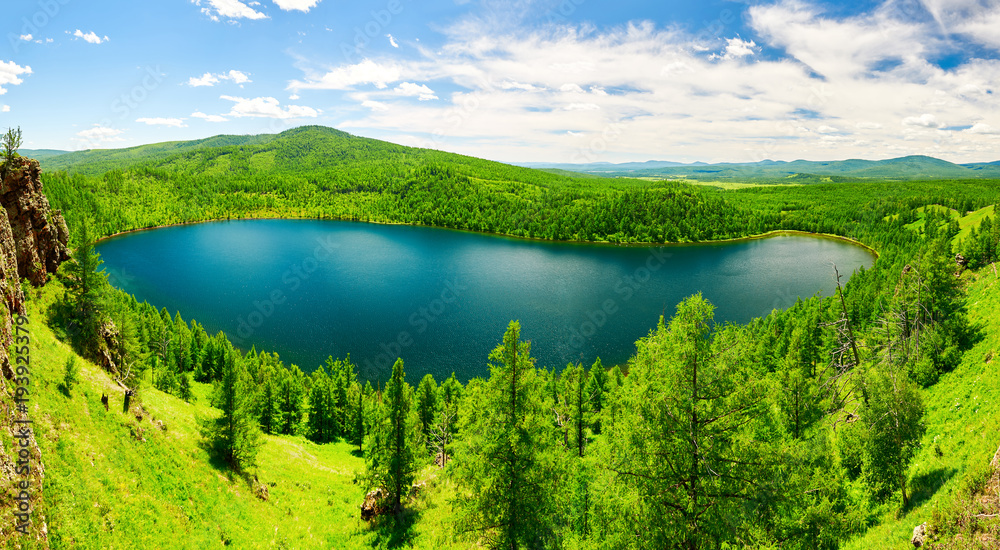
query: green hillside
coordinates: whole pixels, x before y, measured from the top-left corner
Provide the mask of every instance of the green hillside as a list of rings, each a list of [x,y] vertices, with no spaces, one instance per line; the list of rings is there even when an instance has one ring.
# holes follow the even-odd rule
[[[409,507],[409,527],[398,531],[361,521],[358,512],[366,490],[357,482],[366,467],[354,444],[343,442],[318,445],[301,436],[266,435],[253,476],[239,475],[212,457],[201,434],[199,419],[216,417],[220,413],[208,404],[212,385],[195,383],[192,404],[148,386],[141,391],[140,417],[122,413],[122,389],[102,369],[78,356],[45,325],[47,313],[64,290],[53,281],[29,300],[35,392],[33,416],[46,467],[45,493],[49,540],[53,548],[181,548],[200,549],[221,546],[240,548],[351,548],[394,547],[402,541],[416,548],[466,547],[453,545],[445,521],[452,484],[440,478],[433,465],[422,469],[419,480],[424,486]],[[61,384],[63,365],[73,356],[82,364],[80,382],[68,393]],[[267,501],[256,497],[252,476],[267,487]],[[101,394],[112,395],[108,412],[101,403]],[[8,433],[2,443],[10,444]]]
[[[990,464],[1000,444],[1000,386],[996,382],[1000,377],[1000,282],[994,271],[988,267],[980,272],[967,274],[969,319],[978,332],[976,344],[966,352],[955,370],[942,376],[939,382],[922,393],[927,409],[925,421],[927,429],[909,473],[914,492],[913,506],[898,513],[892,510],[879,519],[883,522],[844,548],[858,550],[874,548],[899,549],[913,548],[910,539],[914,526],[930,521],[940,540],[941,548],[989,548],[988,541],[996,542],[995,538],[982,538],[982,533],[1000,534],[1000,518],[993,516],[970,522],[966,516],[963,526],[956,524],[966,509],[987,515],[1000,513],[1000,502],[994,499],[988,509],[975,509],[972,505],[973,497],[984,488],[985,480],[995,473]]]
[[[992,263],[1000,257],[1000,226],[990,220],[999,182],[991,180],[865,181],[714,189],[673,182],[576,178],[360,138],[326,128],[306,127],[252,143],[207,145],[161,144],[138,150],[82,153],[66,172],[46,168],[45,191],[69,220],[79,252],[56,282],[33,294],[30,315],[48,322],[37,334],[45,396],[39,400],[41,444],[50,470],[45,505],[54,547],[137,547],[231,545],[238,547],[354,547],[735,548],[835,549],[900,546],[915,524],[928,520],[941,538],[970,532],[969,503],[983,501],[983,464],[998,443],[990,387],[998,295]],[[570,364],[561,370],[537,368],[513,321],[488,359],[489,375],[461,384],[455,378],[407,380],[401,359],[387,382],[364,383],[349,358],[332,358],[309,376],[266,350],[238,350],[223,332],[210,336],[197,321],[142,303],[84,275],[96,265],[86,245],[95,237],[168,223],[265,216],[423,224],[538,238],[622,242],[688,241],[746,236],[782,229],[834,234],[859,241],[879,252],[876,264],[855,274],[837,297],[811,297],[744,325],[715,325],[713,304],[696,294],[677,305],[620,366]],[[57,380],[71,353],[68,342],[84,356],[127,365],[144,407],[127,415],[100,406],[100,393],[122,394],[103,369],[85,363],[81,383],[63,393]],[[362,521],[358,507],[368,490],[384,492],[379,519]],[[976,269],[956,278],[955,253],[965,254]]]

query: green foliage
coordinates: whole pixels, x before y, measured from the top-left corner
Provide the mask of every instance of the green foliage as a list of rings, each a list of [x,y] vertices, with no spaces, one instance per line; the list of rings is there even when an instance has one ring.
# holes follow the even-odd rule
[[[391,376],[386,386],[369,442],[365,445],[366,477],[369,488],[382,488],[386,490],[394,512],[398,517],[402,509],[402,502],[410,490],[417,467],[418,444],[415,417],[411,414],[413,394],[413,390],[405,381],[405,374],[402,360],[398,358],[393,367]]]
[[[750,512],[759,493],[766,490],[767,453],[761,447],[774,432],[768,425],[768,407],[760,380],[747,359],[745,334],[734,328],[711,334],[714,307],[698,294],[678,304],[676,315],[637,344],[637,355],[630,363],[623,393],[622,419],[615,422],[611,439],[617,443],[606,450],[609,468],[617,474],[611,481],[607,504],[621,519],[603,529],[628,534],[642,545],[660,548],[700,548],[738,540],[742,514]],[[757,423],[756,433],[747,424]]]
[[[20,127],[14,129],[8,128],[7,132],[0,136],[0,145],[3,162],[2,171],[5,176],[8,171],[14,159],[19,158],[19,154],[17,152],[20,148],[22,144],[22,133]]]
[[[542,401],[542,388],[530,354],[530,344],[520,341],[520,324],[513,320],[505,333],[502,343],[490,353],[490,377],[484,385],[467,387],[472,406],[464,412],[462,432],[465,437],[456,475],[461,491],[456,499],[458,531],[489,548],[534,548],[552,545],[554,505],[553,490],[555,481],[551,455],[553,448],[550,425]]]
[[[237,471],[247,471],[256,465],[256,458],[261,444],[260,429],[254,411],[254,384],[252,378],[241,361],[227,361],[223,369],[217,395],[214,400],[221,412],[221,416],[213,421],[207,421],[205,433],[222,459]]]
[[[104,317],[105,298],[108,290],[107,275],[100,267],[103,263],[98,253],[94,252],[92,231],[89,223],[84,223],[79,226],[77,237],[77,247],[73,254],[72,260],[66,268],[72,282],[70,287],[71,297],[70,307],[73,320],[79,328],[77,342],[86,353],[92,355],[97,351],[99,330]]]
[[[177,396],[186,402],[191,402],[195,399],[192,390],[190,373],[182,373],[179,378],[178,391]]]
[[[899,373],[891,370],[874,369],[869,372],[868,381],[870,399],[861,413],[867,432],[864,442],[862,472],[864,479],[877,498],[882,498],[897,490],[901,492],[903,507],[910,505],[906,489],[908,469],[926,429],[923,422],[924,408],[923,402],[914,385]]]
[[[64,367],[62,383],[67,395],[71,394],[74,387],[79,380],[79,367],[75,356],[70,356],[67,360]]]

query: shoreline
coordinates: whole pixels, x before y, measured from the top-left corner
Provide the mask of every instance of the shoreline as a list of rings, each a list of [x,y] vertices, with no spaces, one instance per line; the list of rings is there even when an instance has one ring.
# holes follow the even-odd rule
[[[129,230],[95,239],[94,244],[115,238],[135,233],[182,226],[218,222],[259,220],[299,220],[336,221],[382,225],[389,225],[423,227],[471,233],[519,240],[561,244],[636,247],[667,246],[691,246],[734,243],[783,236],[800,236],[838,240],[861,247],[873,255],[876,260],[880,258],[878,251],[856,239],[840,235],[825,233],[816,233],[798,230],[778,229],[759,234],[741,237],[685,242],[640,242],[616,243],[602,241],[557,240],[480,231],[401,222],[360,220],[349,220],[341,218],[318,218],[275,215],[277,216],[259,216],[232,218],[217,218],[194,221],[188,221]]]

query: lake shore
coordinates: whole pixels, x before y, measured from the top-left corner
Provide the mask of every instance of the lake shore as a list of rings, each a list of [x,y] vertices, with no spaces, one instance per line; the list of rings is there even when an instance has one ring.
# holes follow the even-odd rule
[[[880,256],[878,251],[862,242],[852,238],[828,233],[816,233],[798,230],[772,230],[761,234],[723,239],[663,243],[659,242],[640,242],[616,243],[604,241],[558,240],[455,228],[389,221],[355,220],[340,218],[324,218],[302,217],[277,214],[273,216],[257,216],[234,218],[218,218],[159,225],[125,231],[102,237],[96,240],[94,244],[133,233],[197,224],[236,221],[261,220],[271,220],[276,219],[289,220],[337,221],[383,225],[406,225],[418,227],[430,227],[438,229],[487,235],[518,240],[581,245],[591,245],[625,247],[640,247],[663,246],[670,247],[735,243],[784,236],[801,236],[836,240],[846,242],[863,248],[870,252],[877,260]]]

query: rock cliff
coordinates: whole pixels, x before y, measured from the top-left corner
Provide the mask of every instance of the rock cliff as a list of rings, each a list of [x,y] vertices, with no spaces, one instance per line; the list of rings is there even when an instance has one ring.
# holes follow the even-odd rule
[[[47,530],[42,493],[44,466],[32,424],[28,423],[36,412],[31,405],[31,392],[38,384],[27,384],[28,407],[20,408],[15,398],[19,385],[16,379],[17,367],[15,359],[8,354],[15,341],[14,327],[18,316],[25,313],[24,297],[21,285],[22,278],[37,287],[45,284],[61,263],[68,259],[68,229],[60,212],[51,210],[48,200],[42,192],[39,162],[33,159],[16,158],[3,171],[0,201],[7,215],[0,215],[0,355],[0,490],[0,547],[48,547]],[[15,514],[24,494],[30,494],[31,519],[19,528]],[[40,323],[42,319],[32,319],[27,327]],[[21,483],[26,483],[29,489],[22,494]]]

